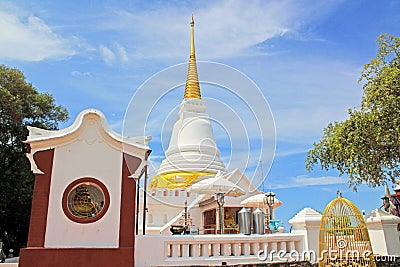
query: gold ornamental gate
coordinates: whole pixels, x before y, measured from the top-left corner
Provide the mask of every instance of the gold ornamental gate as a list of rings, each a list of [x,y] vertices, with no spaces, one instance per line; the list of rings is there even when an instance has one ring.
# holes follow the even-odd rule
[[[355,205],[350,201],[344,198],[339,194],[337,198],[330,202],[325,209],[320,223],[319,240],[319,267],[348,266],[365,266],[376,267],[368,232],[363,216]]]

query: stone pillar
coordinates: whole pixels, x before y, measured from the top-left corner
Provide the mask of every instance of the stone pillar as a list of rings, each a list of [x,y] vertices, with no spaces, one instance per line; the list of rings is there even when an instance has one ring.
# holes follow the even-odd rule
[[[316,255],[319,255],[319,236],[320,222],[323,214],[321,214],[311,208],[305,208],[302,210],[289,221],[289,222],[292,227],[292,233],[299,234],[303,234],[304,236],[303,251],[298,251],[301,255],[304,251],[311,252],[315,252]]]
[[[371,242],[372,248],[374,254],[383,255],[400,255],[400,249],[399,232],[397,231],[397,227],[400,222],[400,218],[384,211],[379,209],[375,209],[368,214],[365,218]]]

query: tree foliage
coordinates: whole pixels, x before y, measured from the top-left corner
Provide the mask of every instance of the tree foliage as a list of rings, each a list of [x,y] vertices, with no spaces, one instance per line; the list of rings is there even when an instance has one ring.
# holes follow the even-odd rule
[[[47,129],[56,129],[59,122],[68,120],[68,111],[63,107],[56,104],[53,96],[47,93],[40,93],[31,84],[27,82],[22,72],[16,69],[12,69],[0,64],[0,182],[0,237],[8,248],[12,248],[18,252],[19,248],[26,244],[28,231],[34,178],[30,170],[30,164],[25,155],[25,146],[23,142],[26,138],[28,133],[26,126],[30,125]]]
[[[313,149],[309,151],[306,160],[306,168],[311,171],[315,164],[326,170],[333,168],[338,170],[341,175],[349,175],[349,184],[355,190],[362,182],[372,187],[380,186],[399,177],[400,171],[400,38],[385,33],[377,38],[378,48],[377,56],[364,66],[359,82],[363,82],[363,94],[360,109],[349,109],[349,118],[344,121],[330,123],[324,130],[323,137],[318,143],[314,143]]]

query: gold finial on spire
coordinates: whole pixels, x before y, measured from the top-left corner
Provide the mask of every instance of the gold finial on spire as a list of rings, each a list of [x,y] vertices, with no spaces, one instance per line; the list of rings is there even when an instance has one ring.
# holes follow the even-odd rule
[[[195,52],[194,35],[194,16],[192,12],[191,23],[190,21],[191,31],[191,37],[190,54],[190,58],[194,57],[195,59]]]
[[[188,65],[188,69],[186,82],[185,87],[184,98],[201,98],[200,88],[199,84],[197,68],[196,60],[195,55],[194,34],[194,20],[193,15],[192,13],[192,18],[190,23],[191,29],[191,35],[190,56]]]

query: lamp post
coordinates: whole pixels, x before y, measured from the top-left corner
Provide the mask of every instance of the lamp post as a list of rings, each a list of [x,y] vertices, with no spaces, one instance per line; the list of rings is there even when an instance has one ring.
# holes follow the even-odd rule
[[[143,174],[143,171],[140,175],[140,176],[135,177],[133,176],[129,176],[131,177],[135,180],[136,184],[136,210],[135,227],[135,232],[137,236],[139,232],[139,211],[140,193],[140,180]]]
[[[148,172],[148,158],[151,152],[151,150],[149,150],[146,152],[145,161],[146,159],[146,164],[144,167],[144,177],[143,196],[143,227],[142,225],[143,229],[142,228],[143,233],[141,234],[145,235],[146,233],[146,224],[147,210],[148,212],[147,205],[147,190]]]
[[[275,195],[274,193],[270,191],[271,192],[266,193],[263,200],[265,205],[268,207],[266,213],[266,219],[267,233],[271,232],[270,231],[270,221],[273,220],[273,207],[275,200]]]
[[[137,177],[134,178],[134,179],[136,183],[136,210],[135,227],[135,232],[137,236],[139,232],[139,210],[140,192],[140,186],[139,181],[140,183],[140,178],[141,176]]]
[[[190,226],[192,226],[192,219],[190,217],[190,211],[189,213],[188,208],[187,199],[184,204],[184,213],[183,211],[182,216],[179,220],[179,224],[184,226],[184,228],[185,234],[191,233],[190,232]]]
[[[216,198],[217,196],[217,202],[219,210],[219,226],[220,234],[223,234],[224,223],[223,220],[224,216],[223,215],[224,195],[226,195],[223,193],[217,193]]]
[[[263,200],[264,205],[268,208],[266,208],[265,217],[266,232],[268,235],[269,231],[269,207],[266,194],[265,193]]]

